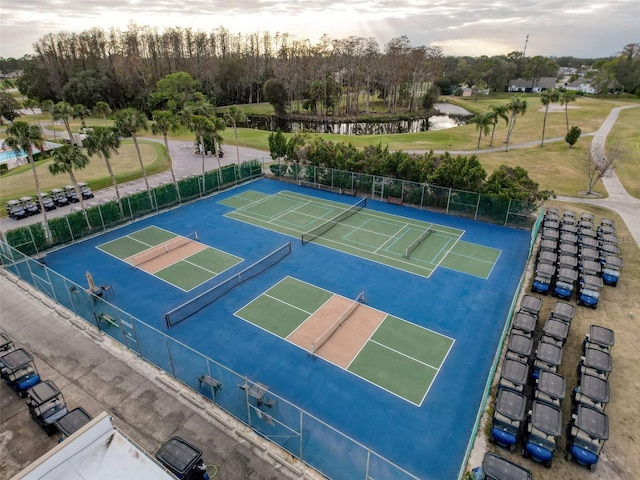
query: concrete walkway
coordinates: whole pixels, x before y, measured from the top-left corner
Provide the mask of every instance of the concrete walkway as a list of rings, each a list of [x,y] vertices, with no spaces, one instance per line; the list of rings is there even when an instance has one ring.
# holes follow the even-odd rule
[[[33,355],[35,365],[43,379],[52,380],[61,391],[70,410],[81,405],[93,417],[104,411],[114,417],[114,424],[143,449],[153,454],[164,440],[177,434],[202,449],[205,463],[217,465],[218,474],[215,478],[230,480],[280,480],[290,478],[318,479],[323,477],[257,435],[208,401],[111,339],[0,267],[0,329],[8,333],[17,345],[25,348]],[[10,478],[56,445],[59,436],[49,437],[29,415],[25,400],[21,398],[2,380],[0,387],[0,478]]]

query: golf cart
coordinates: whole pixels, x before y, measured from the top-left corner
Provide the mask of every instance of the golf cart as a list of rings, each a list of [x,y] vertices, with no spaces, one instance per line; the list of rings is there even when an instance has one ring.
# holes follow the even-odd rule
[[[496,400],[489,441],[495,443],[504,448],[508,448],[512,452],[516,451],[518,440],[523,428],[526,415],[527,398],[524,394],[505,388],[499,388]]]
[[[24,196],[19,199],[22,204],[24,209],[29,216],[39,214],[40,212],[40,206],[34,201],[32,197],[28,196]]]
[[[549,218],[553,216],[558,217],[559,213],[559,210],[553,207],[550,207],[545,209],[545,213],[544,218]]]
[[[2,366],[1,375],[8,385],[17,392],[20,396],[24,396],[26,391],[40,382],[40,377],[33,364],[33,360],[30,354],[22,348],[14,350],[7,354],[3,355],[0,359],[0,363]]]
[[[605,243],[616,245],[618,245],[619,241],[617,236],[613,234],[604,234],[599,237],[600,242],[604,244]]]
[[[57,207],[68,205],[69,201],[64,190],[55,188],[57,189],[51,189],[50,193],[54,203]]]
[[[538,262],[541,263],[546,263],[551,265],[555,265],[557,260],[557,254],[554,252],[546,250],[543,250],[539,252],[538,258]]]
[[[76,407],[76,408],[68,412],[55,422],[55,427],[60,431],[62,435],[59,441],[62,441],[74,433],[89,422],[92,418],[82,407]]]
[[[586,373],[581,375],[579,384],[574,389],[572,395],[572,401],[575,411],[578,405],[586,405],[603,413],[610,399],[610,393],[608,381],[598,377]]]
[[[93,194],[91,189],[86,182],[78,182],[78,186],[80,189],[83,199],[86,200],[92,198],[94,198],[94,194]]]
[[[527,384],[529,372],[529,365],[518,360],[514,359],[505,358],[502,365],[500,381],[499,382],[499,388],[506,388],[514,390],[520,393],[522,393],[526,384]]]
[[[562,414],[560,409],[549,404],[538,401],[534,401],[532,405],[531,417],[528,424],[524,448],[522,450],[523,457],[530,458],[539,463],[543,463],[546,468],[551,468],[557,440],[561,434],[562,428]]]
[[[578,232],[579,241],[581,242],[586,238],[591,238],[595,239],[597,236],[597,232],[591,228],[589,228],[579,227]]]
[[[615,342],[615,335],[613,331],[607,328],[596,325],[590,325],[590,333],[586,334],[583,343],[583,354],[586,350],[586,348],[598,348],[606,352],[610,352]]]
[[[562,347],[566,341],[569,331],[570,324],[554,317],[549,317],[545,323],[543,330],[543,335],[540,341],[553,344]]]
[[[567,427],[567,438],[566,459],[570,461],[573,459],[580,465],[587,466],[591,472],[596,470],[598,460],[605,442],[608,438],[608,416],[602,412],[588,407],[584,405],[578,405],[576,413],[572,415],[572,420]]]
[[[556,229],[548,228],[544,228],[542,232],[542,239],[546,239],[555,241],[557,242],[559,238],[559,231]]]
[[[158,450],[155,455],[157,460],[179,479],[190,480],[209,480],[209,476],[206,471],[206,466],[202,460],[202,451],[187,442],[179,437],[175,436],[168,439]]]
[[[576,234],[568,232],[563,232],[560,237],[560,243],[577,244],[578,242],[578,238]]]
[[[539,314],[543,302],[540,298],[533,296],[524,294],[522,298],[520,305],[520,311],[528,313],[535,316],[537,318]]]
[[[555,240],[547,239],[542,239],[540,243],[540,251],[549,251],[555,253],[557,249],[557,243]]]
[[[578,265],[578,256],[574,255],[563,254],[559,256],[557,264],[559,268],[566,268],[577,269]]]
[[[600,276],[602,270],[600,261],[588,260],[582,260],[579,266],[580,276],[583,277],[589,275]]]
[[[22,204],[19,200],[10,200],[6,202],[7,215],[15,220],[17,220],[28,217],[28,215]]]
[[[592,247],[588,247],[582,246],[580,249],[580,253],[579,258],[580,256],[581,261],[585,261],[589,260],[594,261],[600,261],[601,257],[599,252],[596,248]]]
[[[599,238],[600,238],[604,235],[614,235],[616,234],[616,230],[614,226],[602,225],[601,223],[601,225],[597,227],[597,233]]]
[[[69,203],[78,203],[79,201],[77,193],[75,187],[72,185],[68,185],[64,187],[64,191],[67,199]]]
[[[41,198],[43,206],[45,210],[45,211],[49,211],[53,210],[57,208],[50,194],[45,192],[46,193],[40,193],[39,196]]]
[[[541,341],[538,345],[532,371],[532,378],[536,381],[539,377],[541,371],[550,371],[556,374],[558,366],[562,363],[562,347],[551,343]]]
[[[560,229],[562,233],[577,234],[578,230],[578,227],[574,224],[576,223],[570,223],[563,220],[563,222],[560,228]]]
[[[562,255],[571,255],[575,256],[578,255],[579,250],[577,245],[564,242],[566,243],[561,243],[559,247],[559,254]]]
[[[533,350],[533,338],[518,331],[512,331],[510,334],[505,358],[515,359],[528,364]]]
[[[552,310],[551,315],[553,317],[569,323],[571,322],[575,314],[575,307],[571,304],[564,302],[560,301],[556,301]]]
[[[591,308],[596,310],[599,299],[601,289],[603,285],[603,281],[602,278],[592,275],[588,275],[581,278],[577,295],[577,304],[591,307]]]
[[[600,225],[604,227],[605,226],[615,228],[615,221],[610,219],[604,218],[602,218],[601,221]]]
[[[515,315],[512,322],[512,329],[522,332],[527,336],[531,336],[535,329],[537,321],[537,316],[527,313],[523,311],[518,311]]]
[[[483,478],[487,480],[533,480],[533,476],[530,471],[512,462],[493,453],[489,452],[485,454],[482,465]]]
[[[531,289],[531,291],[547,295],[551,287],[551,283],[554,276],[556,272],[556,266],[543,263],[537,263],[536,268],[535,275]]]
[[[600,244],[596,238],[595,237],[587,236],[583,236],[579,238],[579,245],[583,247],[597,248]]]
[[[602,274],[602,279],[605,285],[617,286],[618,281],[621,270],[624,264],[622,258],[614,255],[607,255],[604,260],[604,264]]]
[[[554,230],[559,230],[560,226],[559,217],[558,219],[550,218],[545,218],[543,222],[543,227],[544,229],[548,228]]]
[[[583,212],[582,214],[581,212],[580,220],[583,221],[588,221],[593,222],[595,218],[596,217],[592,214],[587,212]]]
[[[551,295],[567,300],[570,299],[573,293],[576,281],[578,278],[578,272],[572,268],[562,267],[558,269],[558,271],[554,288]]]
[[[593,222],[589,220],[585,220],[581,219],[578,223],[578,227],[580,228],[587,229],[593,229],[594,225],[594,223]]]
[[[577,368],[577,373],[579,377],[583,374],[588,374],[596,376],[602,379],[607,380],[612,368],[612,362],[611,355],[607,352],[602,351],[598,348],[594,348],[587,346]]]
[[[559,408],[566,392],[566,379],[561,375],[547,371],[541,371],[537,383],[534,395],[534,399],[554,406]]]
[[[604,243],[600,245],[599,250],[599,254],[600,258],[606,258],[606,256],[611,255],[618,255],[620,254],[620,250],[618,246],[613,244],[608,243]]]
[[[37,384],[28,390],[26,394],[29,411],[32,417],[49,435],[53,434],[57,429],[54,423],[63,417],[67,414],[67,408],[61,392],[52,381],[47,380]]]

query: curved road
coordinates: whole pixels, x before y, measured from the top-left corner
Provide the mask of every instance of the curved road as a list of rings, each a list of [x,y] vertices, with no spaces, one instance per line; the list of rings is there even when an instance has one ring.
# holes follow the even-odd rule
[[[636,243],[640,246],[640,199],[630,196],[613,170],[609,168],[602,180],[609,197],[600,199],[557,196],[558,201],[574,202],[597,205],[617,212],[623,219]],[[176,176],[178,179],[192,175],[199,175],[202,171],[202,156],[193,154],[194,144],[190,141],[169,140],[169,147]],[[605,143],[607,135],[615,123],[621,110],[636,106],[624,106],[613,109],[603,123],[598,131],[582,136],[593,136],[591,149],[593,158],[605,158]],[[224,157],[219,161],[222,166],[254,159],[270,159],[268,152],[244,147],[237,148],[230,143],[226,147]],[[42,220],[42,216],[38,215],[17,222],[7,217],[0,219],[0,231],[6,231],[17,227]],[[122,196],[144,188],[143,178],[118,185]],[[171,172],[167,171],[147,177],[151,186],[156,186],[162,183],[171,182]],[[115,198],[115,188],[109,187],[95,192],[96,198],[92,201],[109,200]],[[491,151],[502,151],[505,147],[497,147],[489,149],[468,151],[449,151],[449,153],[467,155],[471,153],[485,153]],[[205,171],[218,168],[218,159],[214,157],[205,157]],[[47,213],[48,218],[63,216],[69,212],[69,207],[64,207]],[[538,145],[538,140],[519,144],[511,145],[509,149],[525,148]],[[160,138],[142,137],[143,140],[163,142]],[[546,139],[546,143],[563,141],[563,138]],[[424,151],[407,151],[413,153],[424,153]]]

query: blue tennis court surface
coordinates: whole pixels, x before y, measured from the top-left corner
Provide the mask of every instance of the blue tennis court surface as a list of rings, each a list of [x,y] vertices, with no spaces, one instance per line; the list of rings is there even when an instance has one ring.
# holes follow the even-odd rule
[[[286,183],[263,179],[197,202],[125,226],[47,255],[47,266],[84,286],[86,270],[90,270],[97,284],[110,284],[114,292],[109,301],[155,328],[254,381],[270,386],[268,391],[292,403],[420,479],[456,479],[461,466],[499,338],[527,258],[530,236],[529,232],[368,200],[367,207],[308,243],[293,242],[292,252],[265,272],[239,285],[220,299],[168,330],[163,315],[224,279],[239,272],[292,239],[294,234],[255,224],[262,214],[263,221],[273,224],[273,206],[252,211],[251,221],[234,217],[234,211],[273,196],[298,209],[302,197],[310,199],[303,216],[286,213],[279,223],[295,224],[295,234],[357,202],[357,198],[307,189]],[[276,334],[260,322],[271,322],[251,311],[249,305],[289,277],[352,301],[366,291],[366,306],[389,316],[347,370],[284,339],[289,333]],[[243,261],[188,292],[131,266],[96,247],[152,226],[186,237],[197,230],[198,242]],[[405,371],[404,357],[430,365],[429,348],[407,342],[414,326],[429,346],[432,337],[450,339],[450,349],[442,359],[422,398],[414,395],[409,382],[422,374],[418,367],[405,383],[394,384],[384,372],[387,364],[393,362],[392,376]],[[331,460],[334,478],[352,479],[362,466],[338,444]],[[425,273],[401,267],[410,244],[430,225],[446,228],[447,235],[424,238],[412,252],[414,266],[430,261]],[[354,241],[385,252],[395,263],[391,265],[351,251],[343,245],[337,248],[334,242]],[[410,228],[380,231],[381,237],[363,233],[362,224],[371,230],[373,223],[391,220]],[[307,461],[313,464],[314,444],[323,440],[313,433],[303,438]],[[278,291],[277,299],[296,298],[297,287],[293,284]],[[269,422],[288,415],[285,407],[276,405],[269,413]],[[375,361],[382,348],[400,353],[379,364]],[[396,320],[408,324],[404,338],[394,338]],[[218,395],[243,395],[232,385],[224,385]],[[443,247],[448,254],[430,262]],[[316,303],[298,307],[310,312]],[[379,475],[376,480],[395,477]],[[299,322],[308,321],[306,312]],[[243,319],[235,314],[244,311]]]

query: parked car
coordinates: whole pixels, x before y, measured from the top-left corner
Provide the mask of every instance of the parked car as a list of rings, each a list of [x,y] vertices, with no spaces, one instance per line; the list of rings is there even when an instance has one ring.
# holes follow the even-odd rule
[[[69,203],[78,203],[79,201],[75,187],[72,185],[68,185],[64,187],[65,194]]]
[[[40,208],[38,204],[34,201],[32,197],[28,196],[24,196],[19,199],[23,206],[23,207],[29,216],[39,214],[40,212]]]
[[[57,208],[55,203],[52,198],[50,194],[45,192],[46,193],[43,193],[39,194],[45,211],[49,211],[53,210]]]
[[[94,194],[93,194],[91,189],[88,185],[87,183],[82,182],[78,182],[78,187],[79,187],[84,200],[92,198],[94,198]]]
[[[482,478],[486,480],[533,480],[533,476],[530,471],[512,462],[493,453],[487,452],[484,457],[481,470],[482,472]]]
[[[603,447],[608,437],[608,418],[606,414],[595,409],[582,405],[578,405],[576,413],[572,415],[572,420],[567,427],[567,436],[566,459],[570,461],[574,460],[579,464],[588,467],[591,472],[596,470],[598,461]]]
[[[62,394],[54,383],[50,380],[46,380],[35,385],[26,392],[28,408],[31,416],[49,435],[53,434],[56,430],[55,422],[63,417],[67,414],[67,408]]]
[[[24,396],[26,391],[40,382],[40,377],[34,365],[31,355],[24,348],[20,348],[14,350],[7,354],[3,355],[0,359],[2,366],[0,374],[9,386],[17,392],[20,396]]]
[[[26,218],[28,215],[22,204],[19,200],[10,200],[6,202],[7,215],[15,220],[20,220],[18,219]]]
[[[532,407],[531,416],[528,424],[524,448],[522,450],[523,457],[532,459],[537,462],[542,463],[547,468],[551,468],[557,441],[562,431],[562,414],[559,408],[543,402],[538,401],[534,401]]]
[[[65,206],[69,204],[69,201],[64,190],[63,189],[59,189],[55,188],[57,189],[52,189],[50,192],[52,198],[56,206]]]

